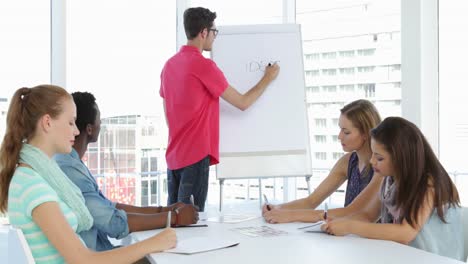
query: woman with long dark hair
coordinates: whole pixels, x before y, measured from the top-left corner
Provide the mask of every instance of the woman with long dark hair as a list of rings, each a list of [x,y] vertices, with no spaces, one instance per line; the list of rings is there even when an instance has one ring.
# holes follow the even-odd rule
[[[400,117],[389,117],[371,131],[371,145],[373,153],[371,161],[376,177],[382,177],[383,181],[380,192],[380,199],[372,199],[366,208],[359,213],[346,218],[330,220],[321,228],[330,234],[337,235],[356,234],[363,237],[378,239],[390,240],[405,244],[447,257],[463,260],[463,238],[460,203],[458,192],[450,177],[437,158],[421,131],[412,123]],[[381,223],[374,223],[380,218]]]

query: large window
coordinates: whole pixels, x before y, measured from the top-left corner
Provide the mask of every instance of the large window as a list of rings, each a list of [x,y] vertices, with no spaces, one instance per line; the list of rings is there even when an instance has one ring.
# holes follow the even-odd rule
[[[90,145],[90,149],[84,159],[96,177],[101,188],[109,198],[115,201],[139,205],[165,204],[165,197],[157,196],[158,185],[157,181],[159,173],[165,171],[164,153],[167,142],[167,129],[165,125],[161,99],[159,95],[160,73],[165,61],[176,52],[176,1],[162,1],[144,0],[140,1],[122,0],[105,0],[99,1],[83,0],[81,1],[67,1],[66,9],[66,86],[69,91],[88,91],[94,93],[101,111],[102,127],[99,142]]]
[[[205,6],[218,13],[217,25],[265,24],[295,21],[302,25],[305,87],[310,129],[311,155],[314,172],[313,188],[327,175],[330,168],[343,153],[337,137],[339,109],[349,102],[363,97],[375,103],[382,116],[401,115],[402,95],[401,73],[405,68],[401,64],[401,0],[379,1],[324,0],[320,1],[296,0],[295,19],[283,9],[294,0],[228,1],[205,0],[181,1],[125,0],[67,1],[65,16],[66,36],[51,36],[51,0],[18,0],[0,2],[0,141],[3,137],[9,99],[17,88],[51,82],[51,38],[65,38],[66,87],[70,91],[90,91],[97,97],[103,120],[103,128],[99,142],[91,145],[84,159],[105,192],[114,200],[138,204],[164,204],[166,199],[165,178],[166,165],[164,155],[167,142],[167,132],[159,94],[159,75],[164,62],[178,50],[176,38],[182,28],[177,26],[177,14],[183,14],[177,7]],[[440,104],[439,145],[441,161],[457,183],[463,202],[467,204],[468,166],[463,151],[468,148],[468,119],[464,117],[464,99],[468,98],[467,89],[462,88],[468,81],[462,64],[468,60],[465,50],[468,40],[461,32],[468,26],[468,21],[462,11],[468,7],[463,1],[448,3],[439,0],[439,38]],[[241,201],[258,199],[258,180],[226,182],[225,198]],[[283,180],[262,180],[266,194],[274,199],[283,200]],[[297,178],[291,199],[306,196],[305,180]],[[218,204],[218,185],[213,174],[207,203]],[[343,203],[339,198],[332,200],[338,204]]]
[[[217,13],[216,25],[234,25],[267,24],[283,23],[283,0],[258,0],[254,1],[248,0],[224,1],[208,0],[190,0],[190,7],[197,7],[199,6],[207,8]]]
[[[17,1],[1,1],[0,6],[0,82],[0,142],[2,142],[6,127],[6,115],[11,97],[16,89],[23,87],[30,87],[51,82],[50,81],[50,0],[40,0],[34,1],[21,0]]]
[[[455,181],[463,204],[468,204],[468,165],[466,151],[468,148],[468,122],[466,102],[468,98],[468,91],[467,87],[468,81],[465,64],[468,60],[468,53],[465,51],[468,46],[468,36],[461,34],[468,26],[468,20],[464,11],[468,10],[468,4],[464,1],[439,1],[439,95],[440,123],[439,127],[440,135],[440,157],[443,164]]]
[[[310,138],[316,140],[311,140],[312,162],[314,177],[322,177],[314,182],[319,183],[328,173],[321,173],[323,169],[330,169],[343,153],[336,136],[339,131],[337,120],[340,114],[339,109],[351,101],[364,98],[374,103],[383,117],[401,115],[401,79],[400,70],[401,58],[400,25],[400,0],[382,1],[339,1],[335,0],[319,1],[296,0],[296,22],[301,24],[302,28],[305,75],[306,87],[322,87],[314,92],[310,89],[307,97]],[[325,135],[335,139],[327,141],[322,140]],[[302,181],[298,181],[299,189],[306,184]],[[335,199],[334,203],[340,204],[343,200]],[[311,72],[318,72],[314,76]]]

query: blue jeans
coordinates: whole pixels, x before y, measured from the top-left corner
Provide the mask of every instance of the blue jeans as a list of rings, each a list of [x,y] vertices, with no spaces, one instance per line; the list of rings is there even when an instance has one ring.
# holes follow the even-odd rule
[[[207,197],[209,172],[210,158],[207,156],[196,163],[176,170],[167,169],[168,187],[168,205],[178,202],[182,202],[188,204],[190,203],[190,196],[193,195],[195,205],[199,207],[200,211],[204,211],[205,202]]]

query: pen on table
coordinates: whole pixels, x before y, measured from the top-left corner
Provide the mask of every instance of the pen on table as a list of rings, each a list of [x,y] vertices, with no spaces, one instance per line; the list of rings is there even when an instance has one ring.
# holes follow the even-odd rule
[[[171,224],[171,217],[172,211],[169,211],[168,214],[167,219],[166,228],[170,228]]]
[[[177,228],[183,228],[188,227],[186,228],[195,227],[208,227],[208,225],[206,224],[195,224],[193,225],[183,225],[175,227]]]
[[[324,222],[321,221],[317,222],[313,224],[297,228],[297,229],[301,230],[299,229],[305,229],[319,225],[322,225],[323,223]]]
[[[328,211],[328,205],[329,204],[325,203],[324,208],[324,217],[323,215],[325,221],[326,219],[327,221]]]
[[[269,202],[265,194],[263,194],[263,195],[268,212],[269,210],[270,212],[271,208],[269,204]]]

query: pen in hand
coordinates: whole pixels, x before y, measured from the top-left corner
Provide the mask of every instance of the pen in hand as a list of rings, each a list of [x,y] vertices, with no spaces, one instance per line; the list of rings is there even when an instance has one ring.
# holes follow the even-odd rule
[[[171,226],[171,216],[172,212],[170,211],[168,211],[167,221],[166,226],[166,228],[170,228]]]
[[[329,204],[325,203],[324,208],[324,215],[323,216],[324,220],[327,220],[328,212],[328,205]]]
[[[190,197],[190,201],[192,205],[195,205],[194,200],[194,198],[193,193]]]
[[[265,194],[263,194],[263,195],[265,202],[267,210],[270,211],[271,209],[270,204],[269,206],[269,202]]]
[[[208,227],[208,225],[206,224],[195,224],[191,225],[180,225],[175,228],[183,228],[198,227]]]

